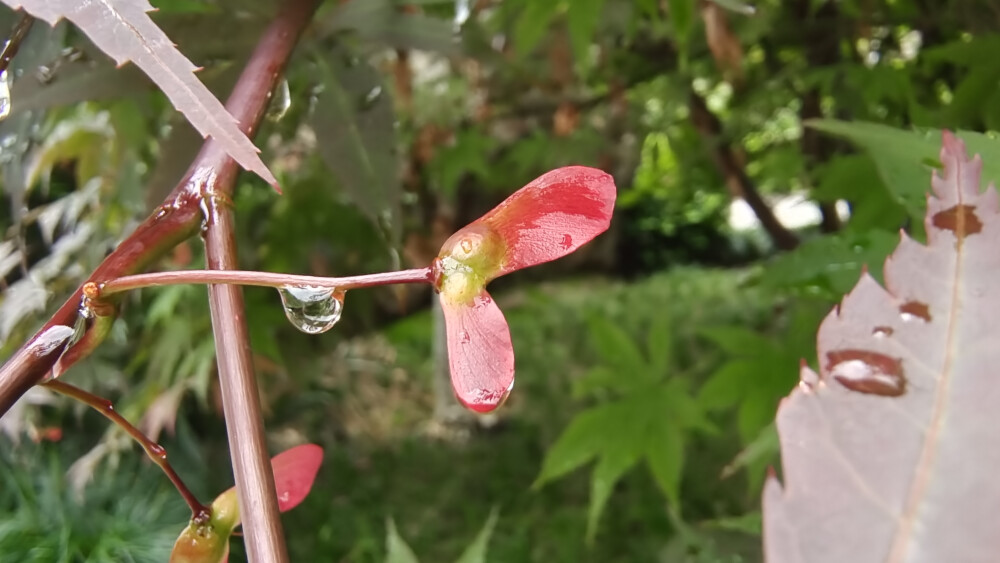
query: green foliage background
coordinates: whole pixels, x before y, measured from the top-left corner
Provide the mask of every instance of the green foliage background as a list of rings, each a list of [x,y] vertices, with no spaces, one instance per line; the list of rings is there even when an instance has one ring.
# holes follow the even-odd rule
[[[494,293],[510,322],[518,366],[516,391],[495,421],[456,417],[435,399],[435,327],[428,292],[353,291],[338,329],[315,338],[299,334],[285,320],[277,294],[247,288],[248,315],[273,452],[306,440],[323,445],[327,457],[311,496],[284,519],[293,561],[760,561],[759,491],[767,468],[777,464],[774,408],[796,383],[800,360],[815,364],[815,329],[864,269],[877,277],[901,230],[920,240],[925,199],[943,128],[957,130],[972,152],[982,154],[986,179],[1000,179],[996,1],[808,0],[755,2],[675,0],[451,1],[351,0],[324,3],[277,92],[258,143],[286,191],[281,198],[247,174],[233,201],[239,222],[240,264],[247,269],[331,275],[425,265],[447,235],[550,167],[572,164],[598,166],[614,174],[620,195],[612,231],[568,259],[498,280]],[[196,135],[140,73],[129,67],[119,70],[70,26],[37,25],[13,65],[12,114],[0,124],[0,353],[8,356],[103,257],[155,207],[182,174],[200,144]],[[87,409],[39,394],[0,421],[0,561],[161,561],[185,522],[183,503],[129,442]],[[205,293],[201,287],[172,287],[130,294],[108,342],[67,376],[76,384],[115,400],[123,414],[161,437],[180,473],[206,499],[229,487],[228,464]],[[273,8],[264,0],[159,0],[155,19],[202,70],[202,81],[223,97]],[[829,220],[838,201],[850,216],[795,230],[796,249],[779,252],[772,232],[734,229],[726,214],[737,190],[752,190],[771,206],[788,194],[822,205]],[[203,264],[201,242],[193,239],[155,264],[159,270]],[[63,429],[59,442],[32,443],[52,428]],[[698,121],[702,103],[715,121]],[[4,10],[0,30],[16,16]]]

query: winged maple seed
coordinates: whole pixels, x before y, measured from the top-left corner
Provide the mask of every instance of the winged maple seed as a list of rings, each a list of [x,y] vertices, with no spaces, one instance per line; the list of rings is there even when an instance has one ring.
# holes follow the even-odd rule
[[[212,503],[210,515],[205,519],[191,521],[176,540],[170,559],[170,563],[218,563],[227,561],[229,549],[229,539],[236,527],[240,525],[241,521],[235,486],[218,496]],[[323,451],[319,445],[304,444],[285,451],[272,458],[272,467],[278,499],[279,511],[284,512],[290,510],[302,502],[310,491],[322,461]]]
[[[477,412],[489,412],[499,407],[511,391],[514,381],[514,357],[508,325],[502,313],[485,288],[491,280],[519,269],[554,260],[572,252],[609,228],[617,190],[610,175],[594,168],[572,166],[554,170],[534,180],[482,217],[452,235],[444,244],[433,266],[435,288],[439,293],[446,323],[450,371],[454,392],[463,405]]]
[[[996,507],[1000,505],[1000,484],[995,477],[1000,451],[995,414],[1000,395],[995,371],[1000,363],[1000,348],[993,342],[1000,327],[995,280],[1000,267],[1000,200],[994,186],[980,192],[981,159],[968,159],[963,142],[946,131],[940,156],[944,169],[932,177],[933,194],[927,198],[926,246],[904,236],[885,266],[886,290],[866,274],[818,329],[819,375],[804,366],[800,386],[781,404],[777,417],[785,484],[770,476],[763,495],[765,554],[769,562],[886,562],[935,561],[987,562],[996,560]]]

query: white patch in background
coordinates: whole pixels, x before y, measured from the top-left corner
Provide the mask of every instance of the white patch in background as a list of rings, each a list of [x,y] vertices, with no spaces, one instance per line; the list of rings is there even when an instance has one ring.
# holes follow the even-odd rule
[[[817,203],[809,199],[806,192],[797,192],[778,198],[769,198],[768,204],[781,224],[791,230],[814,226],[821,223],[822,215]],[[728,225],[735,231],[740,232],[757,230],[761,229],[761,224],[756,215],[747,203],[740,199],[730,204],[728,211]],[[841,200],[836,203],[837,213],[841,220],[846,221],[850,216],[849,206],[846,201]]]

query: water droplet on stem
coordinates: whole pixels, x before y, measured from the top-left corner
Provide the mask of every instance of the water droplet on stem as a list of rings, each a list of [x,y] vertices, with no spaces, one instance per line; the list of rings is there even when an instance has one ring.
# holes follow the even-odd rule
[[[362,96],[359,105],[359,109],[362,111],[366,111],[371,109],[378,103],[382,96],[383,92],[382,86],[376,85]]]
[[[10,73],[5,70],[0,73],[0,120],[4,119],[10,115],[12,103],[10,89]]]
[[[320,334],[329,330],[340,320],[343,308],[344,292],[334,288],[302,285],[295,286],[284,286],[278,289],[287,319],[299,330],[308,334]]]
[[[288,81],[283,78],[275,87],[272,93],[272,97],[267,110],[266,115],[267,119],[274,122],[280,121],[287,113],[291,106],[291,99]]]

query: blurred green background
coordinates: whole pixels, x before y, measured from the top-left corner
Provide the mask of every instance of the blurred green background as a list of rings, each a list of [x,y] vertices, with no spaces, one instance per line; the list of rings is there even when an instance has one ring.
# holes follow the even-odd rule
[[[877,278],[902,229],[921,239],[924,201],[943,128],[959,130],[972,151],[983,154],[988,179],[1000,178],[1000,155],[992,131],[1000,128],[1000,2],[989,0],[762,0],[751,5],[732,0],[330,0],[323,4],[278,89],[257,143],[283,185],[283,197],[246,173],[233,200],[239,223],[240,264],[246,269],[321,275],[345,275],[427,265],[448,235],[551,167],[592,165],[613,173],[620,193],[611,230],[570,257],[497,280],[490,288],[511,324],[518,380],[510,401],[497,414],[479,418],[461,410],[449,392],[440,326],[428,288],[352,291],[336,330],[315,337],[300,334],[286,321],[277,292],[252,287],[244,291],[272,453],[306,441],[324,446],[325,460],[311,495],[283,519],[293,561],[760,562],[760,492],[768,467],[781,468],[772,420],[779,400],[796,385],[800,360],[815,365],[815,328],[866,267]],[[141,73],[129,65],[120,70],[71,26],[38,24],[15,60],[8,82],[12,112],[0,125],[0,353],[9,356],[178,182],[200,144],[197,135]],[[187,517],[184,503],[136,446],[89,409],[36,388],[0,421],[0,561],[163,561]],[[231,485],[205,289],[183,286],[130,293],[108,341],[66,380],[114,400],[122,413],[164,444],[177,471],[205,501]],[[198,66],[203,82],[224,98],[276,3],[259,0],[158,0],[153,18]],[[195,238],[159,259],[155,269],[199,268],[204,264],[202,244]],[[17,16],[4,8],[0,30],[11,28]],[[243,557],[238,537],[231,560]]]

